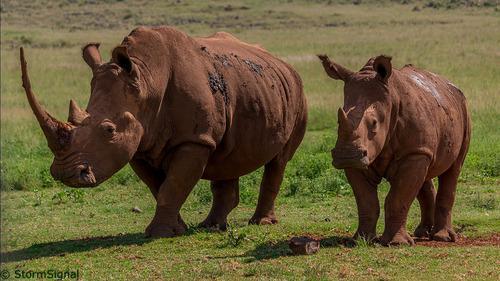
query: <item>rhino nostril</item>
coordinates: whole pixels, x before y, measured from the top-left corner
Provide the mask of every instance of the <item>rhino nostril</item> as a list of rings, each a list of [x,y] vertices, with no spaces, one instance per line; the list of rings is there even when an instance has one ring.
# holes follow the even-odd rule
[[[80,175],[83,177],[88,175],[89,174],[89,170],[88,169],[84,169],[80,171]]]
[[[89,175],[91,173],[90,168],[90,167],[87,163],[83,163],[83,164],[78,166],[77,168],[79,171],[80,177],[84,177]]]

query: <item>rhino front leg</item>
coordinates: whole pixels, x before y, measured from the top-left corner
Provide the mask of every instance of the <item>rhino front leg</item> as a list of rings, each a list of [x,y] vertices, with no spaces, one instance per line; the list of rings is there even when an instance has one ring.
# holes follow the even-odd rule
[[[369,182],[361,171],[356,169],[346,169],[345,172],[348,180],[353,190],[356,201],[358,212],[358,228],[354,236],[355,239],[361,237],[367,240],[373,240],[376,236],[376,227],[380,212],[380,208],[377,193],[377,186]]]
[[[417,195],[426,177],[430,161],[428,156],[424,155],[412,155],[400,160],[397,172],[390,180],[391,187],[385,201],[385,227],[384,232],[381,238],[382,245],[414,245],[414,241],[408,233],[406,227],[407,215],[411,204]]]
[[[181,217],[179,212],[181,207],[189,194],[202,175],[210,153],[209,148],[204,146],[190,143],[179,146],[173,153],[169,161],[168,167],[165,180],[160,187],[157,197],[157,204],[155,214],[152,221],[145,231],[147,236],[156,237],[170,237],[183,234],[187,228]]]
[[[220,230],[227,230],[227,217],[230,212],[238,205],[239,201],[239,179],[216,181],[211,181],[211,189],[213,197],[212,207],[209,214],[205,220],[200,224],[201,227],[210,228],[214,227]]]
[[[419,238],[430,237],[430,236],[434,222],[434,215],[436,192],[432,180],[426,180],[422,186],[417,196],[419,202],[421,214],[421,220],[414,232],[414,236]]]
[[[277,157],[265,165],[263,177],[260,188],[258,203],[254,214],[249,221],[249,224],[276,224],[278,221],[275,215],[274,207],[274,203],[279,191],[280,186],[283,179],[286,162]]]
[[[155,168],[150,165],[145,161],[140,159],[132,159],[129,163],[134,171],[137,175],[149,188],[151,192],[155,199],[157,198],[158,192],[162,183],[163,183],[165,179],[165,175],[164,171]]]

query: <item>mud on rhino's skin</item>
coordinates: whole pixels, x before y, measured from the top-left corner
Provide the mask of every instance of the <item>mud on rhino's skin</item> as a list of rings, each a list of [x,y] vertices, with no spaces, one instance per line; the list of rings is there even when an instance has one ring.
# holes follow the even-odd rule
[[[243,62],[248,65],[248,66],[251,70],[252,71],[257,74],[261,76],[262,76],[262,72],[263,68],[262,65],[256,63],[248,59],[244,59]]]
[[[21,53],[22,78],[28,101],[47,139],[49,147],[55,155],[51,170],[53,177],[70,186],[89,187],[100,184],[128,163],[150,189],[157,202],[155,216],[145,232],[151,236],[171,236],[183,234],[187,227],[178,212],[199,178],[211,180],[213,199],[212,209],[201,226],[225,229],[227,215],[239,202],[239,177],[265,166],[258,204],[250,223],[267,224],[277,223],[274,205],[286,164],[291,158],[304,136],[307,116],[306,102],[300,77],[295,70],[260,47],[242,42],[228,33],[220,32],[208,37],[194,38],[171,27],[140,28],[132,31],[113,52],[110,62],[103,62],[96,43],[90,43],[83,47],[83,58],[92,70],[91,94],[87,108],[82,110],[71,100],[68,122],[62,122],[54,118],[41,107],[32,91],[22,48]],[[273,71],[281,75],[255,81],[255,73],[262,70],[261,65],[271,62]],[[249,60],[250,64],[243,63],[239,58]]]
[[[421,221],[414,233],[416,237],[429,237],[438,241],[455,241],[457,236],[451,225],[451,209],[453,204],[458,177],[469,146],[471,131],[470,119],[464,95],[454,84],[436,74],[407,65],[401,69],[392,68],[391,57],[381,56],[373,58],[358,72],[354,72],[332,61],[325,54],[319,57],[327,74],[334,79],[342,80],[344,84],[344,106],[338,110],[338,136],[336,145],[332,152],[334,167],[344,169],[349,182],[353,189],[358,207],[359,224],[355,235],[371,239],[376,238],[376,226],[380,211],[376,188],[382,178],[386,178],[391,186],[385,205],[385,228],[380,241],[384,244],[413,244],[414,242],[406,230],[406,221],[409,208],[416,196],[420,204]],[[440,185],[436,196],[432,179],[439,176]]]
[[[230,63],[230,59],[227,55],[223,54],[219,55],[220,54],[215,54],[214,56],[216,60],[220,62],[223,66],[228,67],[233,65]]]
[[[227,84],[226,83],[223,76],[216,71],[217,72],[210,73],[208,78],[209,84],[213,94],[215,94],[218,92],[222,95],[224,99],[224,103],[227,105],[229,101],[228,94]]]

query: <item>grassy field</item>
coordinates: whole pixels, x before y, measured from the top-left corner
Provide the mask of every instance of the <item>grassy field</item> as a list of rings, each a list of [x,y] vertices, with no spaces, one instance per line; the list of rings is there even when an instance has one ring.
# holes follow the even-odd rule
[[[77,271],[81,280],[244,279],[299,279],[314,280],[337,279],[415,280],[419,279],[500,280],[500,238],[500,13],[497,1],[183,1],[78,1],[1,1],[1,267],[14,277],[15,271]],[[146,186],[139,181],[128,166],[98,188],[84,190],[70,189],[53,180],[48,172],[52,157],[42,133],[30,110],[21,87],[17,47],[25,46],[33,88],[44,105],[60,119],[66,119],[69,99],[74,98],[83,106],[89,97],[91,72],[81,59],[80,47],[88,41],[100,41],[103,57],[107,60],[111,51],[135,25],[173,25],[190,34],[204,36],[220,30],[227,31],[246,41],[259,44],[290,63],[300,72],[308,99],[310,114],[307,134],[300,148],[288,166],[277,204],[278,226],[248,226],[247,222],[253,212],[262,171],[259,170],[241,179],[241,204],[230,215],[231,228],[226,232],[209,232],[195,227],[207,215],[211,202],[208,182],[200,181],[183,208],[182,215],[190,227],[186,236],[153,240],[144,238],[143,231],[154,214],[154,201]],[[461,88],[467,97],[473,121],[472,144],[461,175],[454,212],[454,226],[463,237],[456,245],[416,243],[415,247],[385,248],[358,240],[355,246],[346,239],[355,232],[357,221],[356,208],[352,192],[342,172],[332,168],[329,150],[334,146],[336,137],[336,109],[342,104],[342,84],[327,78],[315,57],[316,53],[327,53],[338,62],[357,70],[371,57],[382,53],[392,56],[395,67],[410,63],[443,75]],[[287,244],[288,238],[306,234],[322,238],[320,252],[311,256],[291,256]],[[418,203],[411,208],[408,227],[412,231],[419,222]],[[389,187],[383,182],[379,195],[382,203]],[[379,219],[378,232],[383,230],[383,216]],[[132,212],[132,207],[139,207],[143,212]]]

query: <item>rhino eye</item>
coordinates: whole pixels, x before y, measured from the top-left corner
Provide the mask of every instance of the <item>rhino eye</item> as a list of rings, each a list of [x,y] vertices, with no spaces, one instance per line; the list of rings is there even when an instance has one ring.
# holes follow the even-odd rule
[[[376,119],[372,119],[374,120],[369,121],[368,126],[370,131],[371,130],[372,132],[376,131],[378,123]]]
[[[102,124],[101,127],[106,134],[106,135],[110,135],[112,136],[116,131],[116,126],[113,124],[109,122],[106,122]]]

